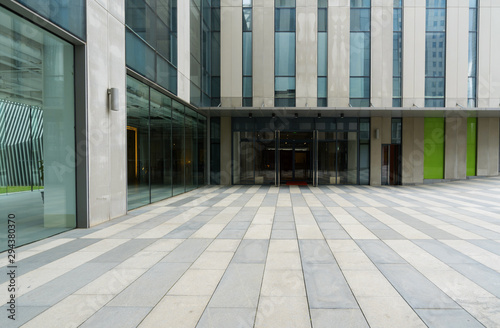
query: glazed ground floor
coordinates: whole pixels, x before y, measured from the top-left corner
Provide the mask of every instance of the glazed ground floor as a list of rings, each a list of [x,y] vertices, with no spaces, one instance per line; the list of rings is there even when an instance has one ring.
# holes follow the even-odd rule
[[[315,117],[275,116],[270,112],[259,116],[210,117],[210,175],[212,184],[252,184],[259,185],[308,184],[313,186],[350,184],[375,185],[419,184],[447,180],[464,179],[475,176],[497,176],[499,171],[499,119],[494,117],[485,118],[465,115],[435,116],[407,117],[382,116],[360,117],[348,117],[342,113],[339,117],[328,117],[319,115]]]

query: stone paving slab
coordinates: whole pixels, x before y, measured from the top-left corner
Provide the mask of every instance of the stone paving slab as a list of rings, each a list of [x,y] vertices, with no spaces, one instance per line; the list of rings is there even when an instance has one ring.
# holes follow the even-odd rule
[[[18,268],[17,321],[7,319],[7,305],[0,306],[0,327],[217,327],[451,327],[500,327],[500,176],[426,185],[389,187],[355,186],[208,186],[131,211],[127,215],[89,229],[75,229],[17,249],[19,255]],[[0,275],[0,295],[7,301],[8,276]],[[3,259],[3,273],[9,272]]]

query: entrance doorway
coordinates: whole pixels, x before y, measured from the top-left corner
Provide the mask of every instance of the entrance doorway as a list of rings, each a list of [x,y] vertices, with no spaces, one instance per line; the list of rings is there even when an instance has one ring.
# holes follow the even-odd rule
[[[401,145],[397,144],[385,144],[382,145],[381,182],[382,185],[401,185]]]
[[[313,132],[289,132],[285,131],[279,133],[279,175],[281,183],[312,183],[312,171],[313,136]]]

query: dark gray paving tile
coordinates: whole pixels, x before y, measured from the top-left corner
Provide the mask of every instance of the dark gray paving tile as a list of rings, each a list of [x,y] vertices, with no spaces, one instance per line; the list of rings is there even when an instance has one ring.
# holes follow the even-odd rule
[[[129,328],[137,327],[147,314],[151,311],[152,307],[128,307],[106,306],[98,311],[80,326],[78,326],[83,328],[102,327],[117,327],[124,328],[131,327]]]
[[[321,230],[341,230],[343,229],[341,225],[334,219],[332,217],[332,221],[330,222],[321,221],[317,222],[317,223]]]
[[[210,307],[206,309],[196,327],[197,328],[251,328],[254,326],[254,322],[256,313],[256,308],[210,308]]]
[[[480,263],[474,264],[469,263],[465,264],[459,264],[455,263],[450,265],[451,267],[483,288],[492,294],[499,298],[500,298],[500,274],[496,271]]]
[[[89,262],[122,262],[131,257],[146,247],[155,242],[155,239],[133,239],[126,242],[96,258]]]
[[[287,222],[274,222],[272,229],[275,230],[296,230],[294,222],[289,222],[289,221]]]
[[[428,308],[441,309],[460,308],[450,297],[437,287],[414,268],[408,264],[376,264],[379,269],[408,303],[414,308]]]
[[[333,239],[331,240],[338,239],[343,239],[343,240],[347,239],[351,239],[350,235],[344,230],[334,229],[336,230],[323,230],[322,228],[322,232],[326,240],[327,239]]]
[[[310,312],[311,313],[312,327],[315,328],[349,327],[350,328],[370,328],[366,321],[362,312],[358,309],[311,309]]]
[[[107,304],[110,306],[141,307],[154,307],[158,302],[184,273],[192,263],[162,263],[160,262],[155,265],[149,270],[131,284]]]
[[[264,264],[255,264],[231,263],[228,267],[217,288],[212,297],[208,306],[211,307],[230,308],[237,307],[251,307],[256,308],[258,303],[261,285],[263,277],[264,268]]]
[[[356,240],[356,242],[363,251],[374,263],[379,264],[395,264],[393,263],[402,264],[406,264],[407,262],[388,246],[384,242],[377,240]]]
[[[499,242],[492,240],[470,240],[468,241],[484,249],[500,256],[500,242]]]
[[[265,263],[267,255],[269,244],[269,240],[243,240],[240,244],[231,262],[238,263]]]
[[[217,237],[217,239],[242,239],[244,236],[246,232],[246,230],[238,230],[224,229]]]
[[[208,246],[212,240],[210,239],[187,239],[178,246],[164,258],[160,262],[168,262],[191,263],[195,261],[199,256]]]
[[[276,194],[267,194],[264,199],[261,205],[262,206],[276,206],[277,201],[278,197],[278,195]]]
[[[458,264],[467,263],[477,264],[477,262],[469,257],[458,251],[438,241],[432,240],[413,240],[415,244],[447,264],[458,263]]]
[[[325,240],[299,240],[300,255],[303,264],[307,264],[312,263],[317,264],[324,263],[322,264],[331,263],[336,263],[333,255],[330,249]]]
[[[228,223],[225,228],[227,230],[247,230],[251,223],[251,221],[232,221]]]
[[[23,307],[26,306],[52,306],[91,282],[99,277],[117,265],[118,263],[114,262],[106,263],[92,263],[88,262],[56,278],[25,294],[18,298],[19,306]]]
[[[16,309],[15,317],[14,315],[15,320],[12,320],[7,317],[12,314],[7,311],[7,305],[0,306],[0,327],[9,328],[16,328],[21,326],[41,313],[48,309],[48,307],[34,306],[23,306],[21,310],[18,306]]]
[[[405,240],[408,238],[406,238],[397,232],[391,229],[370,229],[372,233],[382,240]]]
[[[292,206],[297,207],[308,207],[307,203],[302,195],[303,194],[292,193],[290,196],[292,204]]]
[[[415,309],[417,313],[427,326],[431,328],[484,328],[484,326],[480,323],[473,317],[463,309]]]
[[[251,194],[242,194],[239,198],[233,201],[229,206],[232,207],[238,207],[245,206],[250,199],[255,195]]]
[[[358,308],[357,303],[344,277],[339,268],[336,264],[311,264],[305,263],[303,265],[304,277],[306,286],[308,302],[311,309],[349,308],[354,309]]]

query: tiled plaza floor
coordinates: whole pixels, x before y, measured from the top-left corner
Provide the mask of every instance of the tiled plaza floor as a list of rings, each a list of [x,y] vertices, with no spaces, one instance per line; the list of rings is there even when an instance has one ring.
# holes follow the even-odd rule
[[[470,180],[429,185],[389,187],[349,186],[286,186],[282,187],[258,186],[207,187],[132,211],[128,215],[90,229],[73,230],[18,249],[18,268],[17,319],[14,324],[8,320],[5,304],[0,310],[0,327],[16,326],[31,327],[230,327],[300,327],[500,327],[500,178],[480,178]],[[0,293],[6,301],[8,275],[2,274],[0,278]]]

